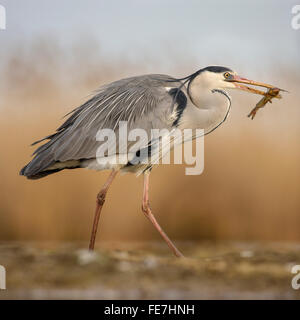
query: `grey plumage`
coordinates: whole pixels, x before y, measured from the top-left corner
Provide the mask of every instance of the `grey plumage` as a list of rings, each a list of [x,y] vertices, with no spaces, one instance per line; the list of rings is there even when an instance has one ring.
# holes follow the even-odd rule
[[[139,76],[124,79],[102,86],[91,99],[68,114],[67,120],[58,128],[56,132],[34,143],[46,142],[35,150],[33,159],[19,173],[30,179],[37,179],[61,170],[82,167],[99,170],[112,169],[135,172],[138,174],[150,168],[153,163],[147,166],[141,163],[132,165],[131,160],[135,160],[139,152],[145,155],[154,153],[157,160],[162,155],[159,150],[159,140],[152,136],[152,129],[166,129],[170,132],[174,132],[174,128],[185,129],[192,129],[201,128],[207,133],[211,132],[221,124],[226,118],[230,109],[230,98],[222,87],[235,87],[232,83],[224,81],[224,73],[232,72],[227,67],[211,66],[202,69],[184,78],[178,79],[165,75],[157,74]],[[112,129],[116,136],[116,156],[130,156],[128,163],[126,157],[124,165],[119,163],[114,167],[112,162],[105,165],[99,164],[97,153],[101,145],[105,146],[104,141],[96,141],[97,133],[102,129]],[[138,145],[134,142],[127,141],[127,150],[118,152],[118,129],[121,121],[126,121],[128,133],[135,129],[143,129],[147,134],[147,140],[143,141]],[[110,158],[104,152],[105,161]]]
[[[57,132],[38,141],[34,144],[47,140],[47,142],[35,150],[33,160],[21,170],[20,174],[26,176],[31,179],[39,178],[66,168],[70,169],[80,167],[82,162],[89,159],[95,159],[97,150],[101,142],[96,141],[96,135],[99,129],[106,128],[116,130],[118,126],[119,121],[128,121],[128,130],[136,128],[142,128],[146,130],[148,134],[152,128],[171,128],[174,123],[174,119],[171,119],[175,106],[172,99],[177,95],[170,95],[165,87],[173,88],[177,88],[181,86],[182,82],[166,75],[154,74],[134,77],[123,79],[101,87],[95,95],[85,103],[71,112],[69,117],[57,130]],[[179,119],[175,119],[177,124]]]

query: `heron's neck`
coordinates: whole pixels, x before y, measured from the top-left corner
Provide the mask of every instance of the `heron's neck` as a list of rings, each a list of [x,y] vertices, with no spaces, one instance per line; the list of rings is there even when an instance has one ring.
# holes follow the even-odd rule
[[[207,130],[210,130],[218,125],[224,121],[227,116],[231,103],[229,95],[224,91],[220,89],[214,89],[208,88],[204,90],[200,90],[195,87],[191,86],[189,92],[190,98],[192,103],[186,110],[183,121],[182,125],[185,127],[199,128]]]
[[[208,82],[201,81],[201,79],[192,81],[188,89],[190,98],[195,106],[201,109],[210,109],[213,107],[218,107],[222,108],[223,106],[228,104],[228,100],[230,100],[229,95],[221,88],[215,88]]]

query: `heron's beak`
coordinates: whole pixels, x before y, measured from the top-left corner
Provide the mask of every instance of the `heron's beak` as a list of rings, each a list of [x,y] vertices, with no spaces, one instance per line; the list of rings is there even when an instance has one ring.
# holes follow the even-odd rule
[[[255,81],[240,77],[241,76],[233,75],[233,77],[229,80],[227,81],[233,82],[237,89],[243,90],[249,92],[262,95],[266,95],[266,92],[244,85],[245,84],[249,84],[255,86],[264,87],[269,89],[273,89],[276,88],[275,86],[268,84]],[[275,97],[277,98],[281,98],[281,96],[279,94]],[[278,90],[284,91],[286,91],[282,89],[280,89]]]

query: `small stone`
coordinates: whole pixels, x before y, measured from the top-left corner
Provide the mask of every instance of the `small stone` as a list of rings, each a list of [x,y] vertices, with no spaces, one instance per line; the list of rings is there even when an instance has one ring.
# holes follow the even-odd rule
[[[243,258],[250,258],[254,256],[254,252],[250,250],[245,250],[240,252],[240,256]]]
[[[144,261],[145,267],[149,269],[153,269],[157,267],[158,265],[157,260],[153,257],[147,257]]]

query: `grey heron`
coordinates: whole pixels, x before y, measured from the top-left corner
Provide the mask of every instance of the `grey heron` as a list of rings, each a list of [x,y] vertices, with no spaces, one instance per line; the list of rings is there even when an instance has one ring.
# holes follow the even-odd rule
[[[104,165],[99,163],[96,158],[96,153],[100,143],[95,138],[99,128],[117,129],[120,121],[127,121],[129,130],[137,128],[141,128],[147,131],[153,128],[161,129],[166,128],[170,130],[175,127],[181,130],[187,128],[202,128],[207,135],[218,127],[227,119],[231,105],[231,99],[226,89],[238,89],[258,94],[264,94],[263,92],[245,85],[247,84],[270,88],[270,85],[242,78],[235,72],[228,68],[219,66],[208,66],[186,77],[178,79],[167,75],[157,74],[143,75],[124,79],[102,86],[94,96],[85,103],[70,112],[66,121],[52,134],[32,144],[48,140],[34,151],[34,157],[19,173],[30,179],[38,179],[65,169],[85,168],[100,170],[111,170],[109,177],[97,196],[95,213],[89,247],[90,251],[94,249],[96,235],[100,215],[108,189],[119,171],[130,172],[144,175],[144,184],[142,206],[142,211],[151,222],[173,252],[178,257],[183,256],[160,226],[152,213],[149,203],[149,175],[152,168],[152,164],[145,165],[128,163],[118,164],[108,162]],[[147,141],[143,148],[148,148],[151,141]]]

